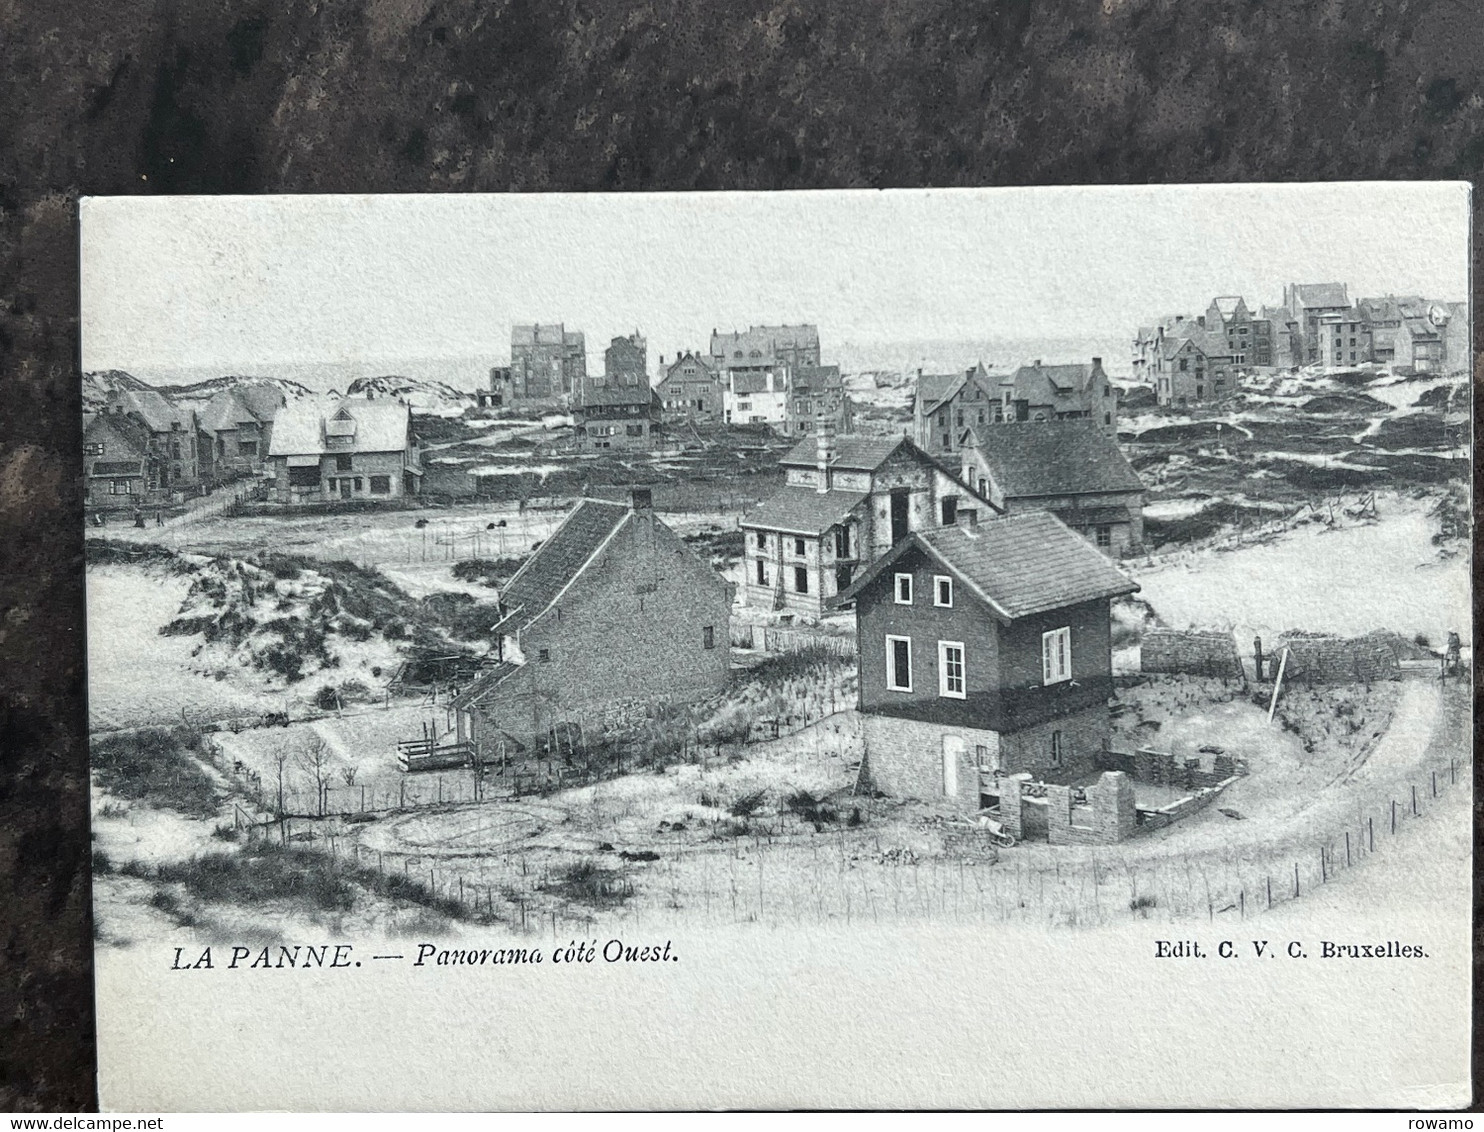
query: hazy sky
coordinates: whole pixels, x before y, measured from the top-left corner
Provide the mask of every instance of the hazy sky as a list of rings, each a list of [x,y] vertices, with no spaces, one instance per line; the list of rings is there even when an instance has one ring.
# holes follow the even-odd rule
[[[84,369],[219,366],[237,372],[275,363],[488,355],[493,363],[508,358],[511,323],[541,320],[586,331],[589,354],[599,357],[609,338],[639,328],[649,339],[651,357],[706,345],[710,332],[769,322],[817,322],[827,359],[831,342],[1126,335],[1162,312],[1201,310],[1214,294],[1243,294],[1251,305],[1279,302],[1283,282],[1346,281],[1353,295],[1417,292],[1447,300],[1468,298],[1468,195],[1464,184],[1358,184],[629,195],[471,195],[88,198],[82,206],[82,358]]]

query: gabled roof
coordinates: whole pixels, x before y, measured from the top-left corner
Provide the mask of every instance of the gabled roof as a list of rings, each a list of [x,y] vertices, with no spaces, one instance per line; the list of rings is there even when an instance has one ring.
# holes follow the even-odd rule
[[[975,442],[996,484],[1008,497],[1018,497],[1113,492],[1143,491],[1144,486],[1117,444],[1091,419],[989,425],[974,428]]]
[[[564,345],[567,339],[563,324],[535,324],[513,325],[512,330],[512,346],[557,345]]]
[[[886,437],[864,436],[841,436],[836,439],[834,455],[828,465],[833,469],[875,471],[908,440],[905,436]],[[810,437],[800,441],[781,458],[780,464],[785,467],[817,467],[817,438]]]
[[[831,490],[822,492],[808,486],[785,486],[747,513],[740,525],[745,528],[778,531],[788,534],[817,537],[848,518],[851,512],[869,497],[866,493]]]
[[[117,390],[109,400],[110,410],[120,404],[124,411],[137,415],[152,432],[170,432],[175,425],[180,429],[191,428],[192,415],[189,410],[180,408],[158,391],[153,389]]]
[[[963,373],[955,374],[923,374],[917,379],[916,396],[924,414],[929,414],[940,404],[960,391],[967,382],[967,375]]]
[[[1016,399],[1036,400],[1042,396],[1059,397],[1082,394],[1092,382],[1096,367],[1091,362],[1048,365],[1023,365],[1000,380],[1001,387],[1013,387],[1012,396]]]
[[[539,617],[586,567],[593,557],[634,513],[626,505],[584,498],[562,524],[519,569],[499,595],[503,618],[494,628],[502,634],[514,634]]]
[[[717,380],[716,374],[706,359],[698,354],[690,354],[679,357],[666,369],[665,376],[662,380],[669,380],[672,376],[684,380]],[[688,375],[681,373],[681,368],[692,361],[703,373]]]
[[[835,599],[835,605],[849,602],[912,548],[918,549],[955,576],[1005,622],[1089,601],[1137,592],[1140,587],[1114,567],[1104,555],[1048,512],[1030,512],[974,524],[914,532],[861,574],[859,578]]]
[[[94,436],[101,431],[110,429],[127,443],[134,447],[141,456],[148,452],[150,440],[150,431],[144,423],[132,414],[114,412],[91,414],[92,420],[85,420],[84,435],[88,439],[90,431]]]
[[[219,392],[210,399],[200,415],[201,427],[211,432],[235,430],[240,424],[263,424],[273,421],[285,403],[285,397],[280,389],[266,382],[230,387]]]
[[[833,390],[843,388],[839,365],[821,365],[819,366],[800,366],[795,368],[792,375],[792,385],[795,392],[804,392],[818,390]]]
[[[1246,306],[1241,295],[1228,295],[1226,296],[1216,296],[1212,301],[1212,305],[1216,307],[1224,320],[1230,320],[1239,308]]]
[[[311,455],[328,453],[360,453],[401,451],[408,447],[410,436],[410,409],[402,402],[385,398],[369,399],[352,397],[342,399],[328,409],[321,403],[303,402],[285,408],[276,416],[268,454],[272,456]],[[332,449],[325,442],[326,433],[351,437],[350,444],[338,444]]]
[[[451,702],[450,706],[456,709],[466,709],[507,679],[521,670],[525,666],[508,661],[501,661],[492,667],[479,673],[473,682],[463,689]]]

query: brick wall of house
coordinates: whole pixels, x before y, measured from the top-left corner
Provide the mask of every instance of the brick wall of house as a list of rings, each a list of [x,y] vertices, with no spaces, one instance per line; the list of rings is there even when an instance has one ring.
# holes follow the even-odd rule
[[[728,680],[730,596],[725,582],[650,512],[640,511],[546,614],[522,631],[519,645],[526,662],[520,682],[498,687],[483,705],[482,712],[514,735],[539,734],[555,720],[580,720],[587,726],[615,703],[635,699],[689,703],[723,690]],[[516,713],[511,699],[519,688],[530,706]],[[711,626],[712,648],[705,648],[705,627]]]
[[[1097,770],[1097,760],[1111,733],[1111,718],[1107,703],[1085,707],[1074,713],[1000,736],[1000,766],[1004,773],[1030,772],[1038,780],[1057,783],[1066,783]],[[1053,758],[1053,737],[1060,731],[1060,765]]]
[[[863,716],[866,777],[872,787],[896,798],[913,798],[964,811],[976,811],[980,806],[979,765],[995,766],[1001,739],[995,731],[969,728],[945,728],[937,724],[870,714]],[[945,794],[945,750],[953,765],[956,793]]]
[[[405,452],[388,452],[339,454],[350,456],[350,470],[340,470],[336,454],[323,455],[320,461],[320,480],[317,488],[290,486],[287,457],[274,457],[270,462],[273,467],[276,497],[284,503],[342,498],[339,482],[345,479],[351,480],[351,499],[395,499],[406,494],[403,474],[407,466]],[[384,493],[372,491],[371,476],[388,476],[388,490]],[[355,488],[355,480],[358,476],[361,480],[360,489]]]

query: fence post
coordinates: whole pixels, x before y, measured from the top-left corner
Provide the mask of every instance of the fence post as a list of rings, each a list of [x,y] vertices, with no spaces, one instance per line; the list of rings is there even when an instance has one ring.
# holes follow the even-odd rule
[[[1396,829],[1396,803],[1394,799],[1391,802],[1391,833],[1395,835]]]
[[[1437,796],[1437,773],[1435,769],[1431,773],[1431,781],[1432,795],[1435,799]]]
[[[1346,866],[1347,868],[1351,866],[1351,858],[1350,835],[1348,829],[1345,834],[1346,844]]]
[[[1324,845],[1320,847],[1321,855],[1321,883],[1327,883],[1327,856]]]
[[[1271,877],[1267,875],[1266,880],[1267,905],[1270,909],[1272,905],[1272,896]]]
[[[1417,789],[1415,785],[1412,785],[1411,789],[1412,797],[1412,811],[1414,816],[1419,816],[1419,813],[1417,799]]]
[[[1374,852],[1374,828],[1372,816],[1367,816],[1367,825],[1369,845],[1368,852]]]
[[[1294,869],[1294,897],[1298,899],[1300,892],[1299,863],[1295,860]]]

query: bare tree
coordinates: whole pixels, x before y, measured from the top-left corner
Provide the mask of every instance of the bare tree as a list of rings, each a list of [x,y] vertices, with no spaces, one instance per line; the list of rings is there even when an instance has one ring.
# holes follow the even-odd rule
[[[327,806],[329,767],[331,752],[329,744],[322,738],[317,737],[310,742],[309,748],[298,756],[299,765],[313,778],[316,790],[316,814],[323,817]]]

